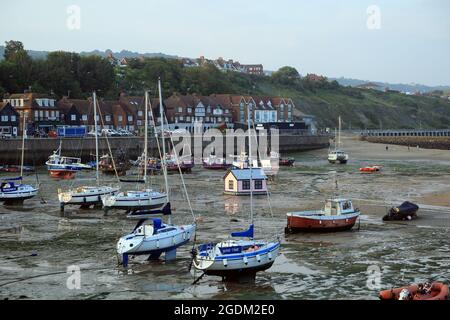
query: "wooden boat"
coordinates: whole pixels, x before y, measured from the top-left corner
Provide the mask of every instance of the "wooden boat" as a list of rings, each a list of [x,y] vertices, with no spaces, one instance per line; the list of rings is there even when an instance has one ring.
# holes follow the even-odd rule
[[[287,213],[287,226],[285,229],[286,233],[305,232],[331,232],[348,230],[352,228],[360,214],[360,210],[354,208],[351,200],[338,198],[328,199],[323,210],[313,211],[307,211],[291,212]]]
[[[416,284],[411,284],[413,285],[397,288],[393,288],[389,290],[384,290],[379,293],[379,298],[382,300],[448,300],[449,290],[448,286],[442,283],[438,282],[432,282],[434,283]]]
[[[359,171],[363,173],[372,173],[381,171],[381,170],[383,166],[377,165],[371,165],[373,166],[368,166],[359,168]]]

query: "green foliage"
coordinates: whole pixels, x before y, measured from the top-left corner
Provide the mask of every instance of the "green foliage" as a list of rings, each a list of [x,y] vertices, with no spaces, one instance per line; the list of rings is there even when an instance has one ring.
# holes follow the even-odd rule
[[[300,79],[300,75],[298,71],[294,68],[289,66],[284,66],[277,71],[273,73],[271,77],[274,83],[276,83],[284,85],[293,85],[298,84]]]

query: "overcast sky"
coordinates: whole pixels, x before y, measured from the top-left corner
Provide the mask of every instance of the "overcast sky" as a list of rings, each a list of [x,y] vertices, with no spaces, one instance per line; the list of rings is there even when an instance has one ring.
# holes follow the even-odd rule
[[[295,66],[301,74],[316,73],[332,77],[344,77],[395,83],[419,83],[431,85],[450,85],[450,1],[444,0],[317,0],[150,0],[90,0],[2,0],[1,5],[0,42],[13,39],[22,41],[27,49],[40,50],[55,50],[90,51],[95,49],[119,51],[123,49],[141,52],[159,52],[189,57],[232,58],[243,63],[262,63],[267,70],[275,70],[284,65]],[[77,30],[76,18],[66,12],[71,4],[80,7],[80,28]]]

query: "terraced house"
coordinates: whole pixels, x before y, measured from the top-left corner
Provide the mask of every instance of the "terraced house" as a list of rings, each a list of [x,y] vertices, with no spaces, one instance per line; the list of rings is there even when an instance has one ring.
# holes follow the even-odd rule
[[[194,133],[194,125],[203,124],[203,130],[223,124],[228,127],[232,127],[232,112],[230,107],[222,104],[221,101],[213,96],[185,95],[175,94],[165,100],[168,120],[174,129],[182,128]]]
[[[27,131],[31,133],[39,130],[47,132],[50,130],[54,130],[57,126],[61,124],[60,112],[57,107],[56,98],[52,95],[50,95],[28,92],[21,94],[13,94],[8,96],[3,99],[3,103],[8,103],[18,112],[20,117],[19,126],[20,135],[22,131],[24,113],[28,114],[27,115],[26,123],[27,127]]]
[[[0,102],[0,137],[14,137],[18,135],[19,121],[19,113],[13,108],[9,102]]]

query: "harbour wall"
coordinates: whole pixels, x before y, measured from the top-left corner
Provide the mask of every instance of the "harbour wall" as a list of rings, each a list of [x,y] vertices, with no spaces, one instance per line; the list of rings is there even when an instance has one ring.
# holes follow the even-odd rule
[[[84,162],[89,161],[94,159],[95,151],[95,138],[91,137],[86,137],[82,138],[30,138],[25,140],[25,157],[24,164],[38,166],[43,165],[53,151],[58,149],[60,142],[62,142],[62,155],[72,157],[81,157]],[[279,136],[278,144],[280,153],[302,151],[325,148],[329,146],[329,136],[325,135],[295,135],[283,134]],[[108,141],[113,154],[120,149],[125,152],[128,158],[135,159],[143,153],[144,137],[110,137],[107,139],[103,138],[99,138],[99,154],[108,154]],[[0,139],[0,165],[13,164],[20,164],[22,140],[19,138],[15,139]],[[149,138],[149,155],[158,156],[158,147],[155,138]],[[193,154],[194,153],[195,141],[201,141],[203,150],[212,141],[205,138],[198,140],[193,136],[190,143]],[[232,153],[239,154],[240,150],[239,144],[235,142],[234,150],[227,150],[224,138],[223,149],[228,154]],[[245,137],[241,136],[232,138],[236,141]],[[174,144],[182,143],[175,140]]]
[[[399,145],[414,147],[420,146],[420,148],[429,149],[435,149],[450,150],[450,136],[441,136],[437,137],[429,136],[360,136],[360,140],[376,143]]]

